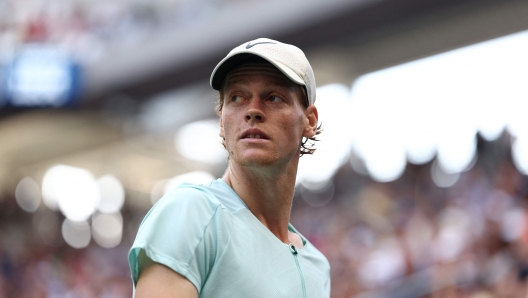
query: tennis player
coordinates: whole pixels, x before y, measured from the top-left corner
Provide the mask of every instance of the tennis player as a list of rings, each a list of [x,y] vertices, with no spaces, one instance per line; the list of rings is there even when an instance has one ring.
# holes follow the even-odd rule
[[[219,91],[218,113],[221,138],[229,156],[227,169],[222,178],[205,185],[183,184],[171,191],[156,203],[143,220],[129,255],[129,260],[136,297],[230,297],[253,297],[322,298],[330,296],[330,268],[327,259],[289,223],[299,159],[303,154],[313,154],[312,142],[320,131],[317,109],[314,105],[316,94],[315,78],[311,67],[303,52],[297,47],[269,39],[261,38],[243,44],[233,49],[214,69],[210,81],[212,88]]]

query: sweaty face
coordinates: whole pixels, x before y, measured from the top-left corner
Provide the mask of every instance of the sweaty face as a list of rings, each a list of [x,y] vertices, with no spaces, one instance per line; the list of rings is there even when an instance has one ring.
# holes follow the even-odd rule
[[[220,117],[220,136],[225,139],[225,144],[231,160],[245,166],[268,166],[287,163],[298,158],[300,144],[302,137],[312,137],[314,132],[310,125],[308,115],[315,107],[303,108],[301,104],[301,87],[291,81],[273,66],[264,64],[248,64],[234,70],[227,76],[223,93],[224,100]]]

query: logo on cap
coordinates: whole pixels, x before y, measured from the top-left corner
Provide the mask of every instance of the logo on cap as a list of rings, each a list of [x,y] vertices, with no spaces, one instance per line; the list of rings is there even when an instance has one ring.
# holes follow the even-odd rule
[[[246,47],[246,49],[249,49],[254,46],[260,44],[275,44],[277,43],[271,42],[259,42],[252,44],[250,43],[252,42],[249,42]]]

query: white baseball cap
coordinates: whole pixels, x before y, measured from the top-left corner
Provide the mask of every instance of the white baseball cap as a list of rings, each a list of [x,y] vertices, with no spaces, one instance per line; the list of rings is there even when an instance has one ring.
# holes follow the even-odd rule
[[[302,50],[295,46],[266,38],[259,38],[243,44],[231,50],[225,58],[220,61],[213,71],[210,80],[211,87],[216,90],[220,90],[223,82],[229,72],[255,55],[267,60],[291,80],[297,84],[305,86],[309,103],[314,105],[316,97],[316,86],[314,74],[310,64]]]

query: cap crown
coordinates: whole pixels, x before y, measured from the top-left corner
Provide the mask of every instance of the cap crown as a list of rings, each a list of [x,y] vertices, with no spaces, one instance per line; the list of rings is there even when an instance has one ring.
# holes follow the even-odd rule
[[[265,59],[276,67],[291,80],[297,84],[305,86],[310,105],[315,102],[315,79],[312,68],[302,50],[293,45],[282,43],[278,41],[266,38],[259,38],[243,44],[231,50],[227,56],[215,67],[211,76],[211,85],[215,90],[219,90],[224,79],[228,72],[232,70],[226,62],[241,54],[252,54]]]

